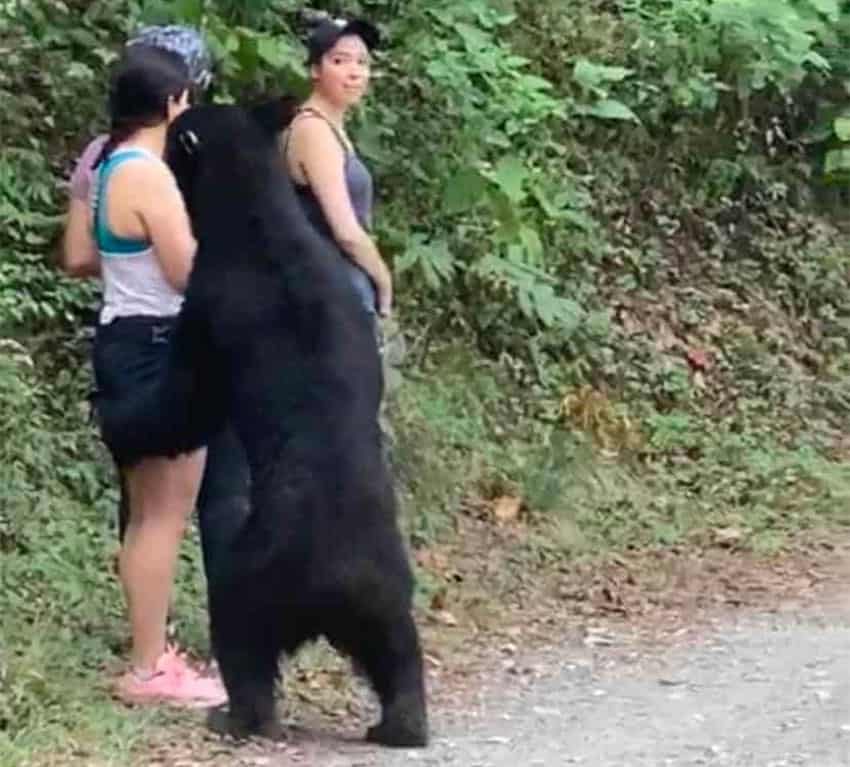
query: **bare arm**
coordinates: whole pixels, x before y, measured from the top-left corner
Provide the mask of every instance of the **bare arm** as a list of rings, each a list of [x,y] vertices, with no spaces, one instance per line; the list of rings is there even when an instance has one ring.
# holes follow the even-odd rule
[[[65,225],[61,264],[63,270],[71,276],[81,278],[94,277],[100,275],[100,263],[91,230],[91,221],[88,203],[84,200],[76,197],[71,197]]]
[[[358,221],[349,196],[344,173],[344,152],[331,128],[321,119],[302,118],[293,128],[292,140],[296,141],[297,160],[326,217],[336,242],[372,279],[377,289],[379,315],[388,316],[392,303],[392,280],[389,270],[373,241]]]
[[[86,147],[78,160],[70,181],[70,200],[65,225],[60,262],[61,268],[71,276],[84,278],[98,276],[100,272],[100,264],[91,230],[91,218],[89,204],[89,195],[93,177],[92,164],[102,149],[107,137],[103,135],[92,140]]]
[[[137,198],[140,202],[138,212],[167,281],[176,291],[183,292],[188,282],[197,245],[191,230],[191,226],[183,198],[170,172],[163,166],[147,163],[140,171],[136,180]]]

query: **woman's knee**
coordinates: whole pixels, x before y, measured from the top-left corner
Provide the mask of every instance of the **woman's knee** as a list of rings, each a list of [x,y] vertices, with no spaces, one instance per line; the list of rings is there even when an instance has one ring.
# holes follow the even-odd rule
[[[131,517],[137,518],[163,515],[183,522],[193,511],[203,472],[205,451],[200,450],[190,455],[171,459],[156,458],[143,461],[129,472],[128,483],[130,490]]]

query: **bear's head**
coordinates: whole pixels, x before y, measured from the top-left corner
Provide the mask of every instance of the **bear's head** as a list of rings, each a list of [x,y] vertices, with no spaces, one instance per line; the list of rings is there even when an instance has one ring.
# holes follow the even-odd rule
[[[178,117],[169,128],[166,145],[165,159],[175,176],[193,222],[196,193],[204,183],[206,176],[222,169],[229,169],[236,172],[243,166],[269,162],[272,153],[278,154],[279,133],[286,128],[294,116],[297,106],[296,98],[282,97],[249,105],[210,104],[191,108]]]

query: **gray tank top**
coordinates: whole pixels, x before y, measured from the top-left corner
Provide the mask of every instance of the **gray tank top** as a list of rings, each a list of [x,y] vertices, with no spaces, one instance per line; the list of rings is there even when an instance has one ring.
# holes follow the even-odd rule
[[[357,154],[350,148],[344,137],[334,125],[320,111],[307,107],[299,111],[303,113],[309,113],[325,121],[333,131],[344,151],[344,172],[346,184],[353,209],[360,224],[367,231],[371,229],[374,190],[372,176]],[[336,245],[332,230],[319,201],[309,184],[299,184],[293,179],[294,188],[302,208],[316,230]],[[374,287],[367,274],[336,246],[345,260],[355,287],[367,311],[374,314],[376,298]],[[283,156],[286,158],[291,132],[287,129],[283,142]]]
[[[327,123],[342,146],[345,157],[344,171],[346,184],[354,211],[361,225],[367,230],[371,228],[371,221],[373,201],[373,181],[370,173],[355,151],[350,148],[344,137],[333,123],[317,110],[308,107],[301,109],[298,113],[314,115]],[[305,211],[313,224],[324,233],[331,237],[331,228],[323,213],[320,203],[309,185],[294,182],[295,189]],[[284,157],[286,157],[291,132],[287,130],[284,137],[283,150]]]

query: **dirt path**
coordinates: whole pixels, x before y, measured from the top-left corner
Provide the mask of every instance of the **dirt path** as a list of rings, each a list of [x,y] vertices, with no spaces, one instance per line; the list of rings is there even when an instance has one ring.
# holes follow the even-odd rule
[[[696,646],[674,650],[662,665],[635,674],[621,668],[613,673],[599,672],[593,661],[567,646],[540,659],[539,670],[524,680],[504,676],[490,681],[471,710],[438,716],[435,747],[413,759],[411,754],[354,755],[326,763],[392,767],[411,764],[468,767],[586,765],[596,767],[648,767],[704,765],[738,767],[778,767],[783,766],[838,767],[850,764],[850,607],[837,611],[812,611],[796,619],[774,615],[755,617],[718,628]]]
[[[521,612],[506,612],[504,630],[483,632],[475,640],[458,629],[464,640],[429,656],[434,740],[428,750],[393,752],[367,747],[358,740],[376,710],[362,690],[342,694],[346,702],[319,709],[296,699],[286,715],[292,725],[290,741],[277,747],[261,742],[234,750],[208,739],[192,748],[192,759],[165,758],[150,763],[174,767],[201,764],[247,767],[394,767],[403,765],[474,767],[584,765],[596,767],[686,767],[702,765],[717,767],[846,767],[850,762],[850,558],[845,545],[823,555],[785,559],[758,568],[739,556],[722,554],[692,561],[686,568],[665,566],[672,588],[650,608],[640,608],[652,595],[646,584],[659,582],[659,571],[623,579],[612,574],[630,570],[628,563],[614,563],[613,571],[597,573],[585,586],[585,605],[599,592],[604,595],[596,610],[580,610],[568,597],[577,593],[575,579],[552,586],[564,609],[554,614],[555,601],[535,605],[536,622],[514,625]],[[327,689],[330,676],[312,686]],[[295,680],[303,688],[309,676]]]

